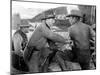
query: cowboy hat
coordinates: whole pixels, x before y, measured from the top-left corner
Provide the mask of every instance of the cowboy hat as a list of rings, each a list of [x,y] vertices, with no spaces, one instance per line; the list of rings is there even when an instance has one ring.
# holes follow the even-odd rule
[[[74,9],[72,10],[68,13],[66,17],[75,16],[82,17],[82,14],[80,10],[76,10]]]
[[[31,27],[33,26],[29,24],[25,25],[27,24],[23,25],[18,25],[21,27]]]
[[[40,19],[42,20],[47,20],[45,19],[55,18],[55,15],[51,14],[47,15],[45,15],[45,16]]]
[[[49,10],[43,13],[43,15],[42,19],[46,20],[45,19],[55,18],[55,15],[52,9]]]

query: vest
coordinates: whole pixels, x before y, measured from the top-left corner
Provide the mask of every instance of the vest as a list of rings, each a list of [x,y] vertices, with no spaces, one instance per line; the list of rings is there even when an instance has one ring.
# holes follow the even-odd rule
[[[21,42],[22,50],[24,50],[24,48],[25,48],[28,41],[26,34],[24,33],[20,30],[19,30],[17,31],[16,31],[14,35],[19,34],[20,34],[23,39],[22,44]],[[12,45],[13,47],[13,42]]]
[[[11,54],[12,57],[11,58],[12,63],[11,61],[11,65],[18,70],[23,71],[23,73],[29,71],[28,67],[23,58],[23,57],[18,55],[13,52]],[[24,50],[24,48],[25,48],[28,41],[27,38],[26,34],[24,33],[20,30],[19,30],[17,31],[16,31],[14,35],[19,34],[20,34],[23,39],[22,44],[21,42],[22,50]],[[12,40],[12,48],[14,52],[14,47],[13,42]]]

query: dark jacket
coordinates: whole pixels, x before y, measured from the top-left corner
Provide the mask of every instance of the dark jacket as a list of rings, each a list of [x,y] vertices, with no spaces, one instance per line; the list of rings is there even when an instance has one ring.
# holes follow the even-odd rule
[[[90,26],[85,24],[81,22],[79,22],[75,24],[70,27],[69,30],[70,36],[71,38],[74,42],[75,47],[81,49],[89,49],[90,45],[90,41],[91,37],[95,37],[95,33],[94,32]]]

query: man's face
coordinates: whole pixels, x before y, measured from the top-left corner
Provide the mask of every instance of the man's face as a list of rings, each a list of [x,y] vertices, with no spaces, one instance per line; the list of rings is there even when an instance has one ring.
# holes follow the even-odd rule
[[[70,16],[69,19],[70,24],[73,25],[76,21],[75,17]]]
[[[28,33],[29,31],[29,27],[24,27],[23,29],[24,33]]]
[[[47,19],[47,22],[49,26],[51,26],[55,23],[55,19],[53,18],[49,18],[51,19]]]

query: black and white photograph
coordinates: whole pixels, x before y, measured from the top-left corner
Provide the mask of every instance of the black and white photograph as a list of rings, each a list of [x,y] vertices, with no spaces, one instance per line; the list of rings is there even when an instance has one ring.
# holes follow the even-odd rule
[[[83,5],[79,4],[59,3],[45,2],[22,0],[12,0],[11,3],[11,27],[10,25],[11,33],[11,40],[10,59],[10,72],[12,75],[21,74],[27,74],[42,73],[61,72],[67,72],[87,70],[96,70],[96,6],[94,5]]]

